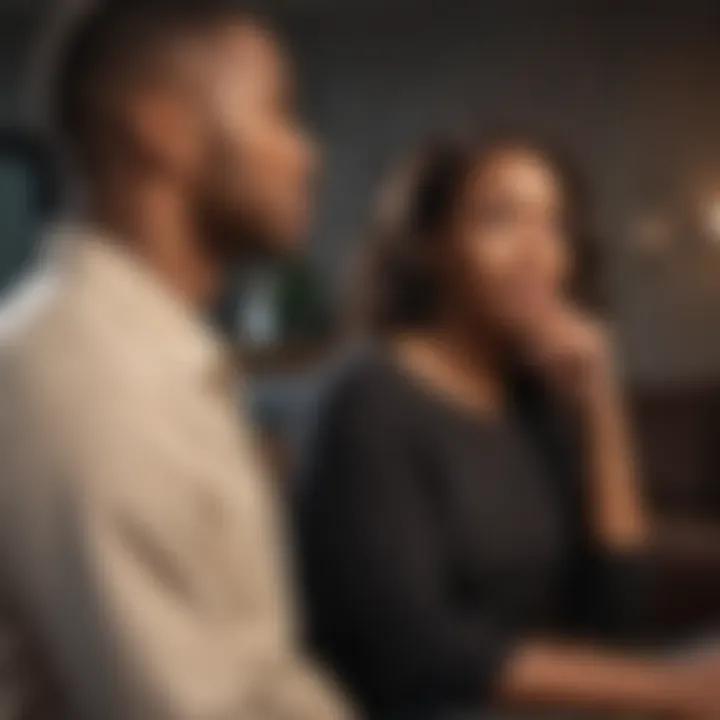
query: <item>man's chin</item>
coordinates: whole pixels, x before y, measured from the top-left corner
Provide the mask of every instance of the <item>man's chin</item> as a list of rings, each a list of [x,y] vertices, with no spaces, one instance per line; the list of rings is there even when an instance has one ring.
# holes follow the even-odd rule
[[[272,232],[274,233],[258,234],[251,238],[246,238],[248,243],[242,243],[243,247],[238,248],[240,257],[251,261],[256,260],[272,262],[286,260],[302,254],[307,249],[307,234],[295,232]]]
[[[285,223],[279,223],[265,232],[256,236],[255,243],[258,251],[272,257],[282,258],[288,256],[292,256],[304,252],[307,248],[310,231],[310,226],[306,218],[302,217]]]
[[[292,225],[261,228],[257,225],[251,228],[248,224],[231,226],[227,224],[221,227],[216,223],[208,234],[215,253],[226,263],[244,262],[258,260],[268,261],[279,260],[301,253],[306,249],[308,235],[304,226]]]

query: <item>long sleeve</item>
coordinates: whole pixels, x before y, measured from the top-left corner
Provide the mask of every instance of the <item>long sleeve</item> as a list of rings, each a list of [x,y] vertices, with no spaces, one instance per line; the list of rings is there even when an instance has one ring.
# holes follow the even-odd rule
[[[4,477],[3,537],[7,539],[8,580],[44,668],[73,718],[94,720],[335,720],[347,716],[341,703],[292,651],[282,587],[274,585],[277,568],[273,551],[277,538],[269,537],[265,506],[255,491],[250,470],[234,464],[226,477],[215,472],[223,445],[215,442],[206,458],[194,452],[187,456],[166,422],[148,423],[128,405],[117,404],[112,413],[89,416],[77,411],[71,416],[44,413],[25,423],[21,407],[13,407],[12,437],[3,436]]]
[[[649,551],[642,548],[621,553],[608,548],[590,532],[587,520],[589,513],[586,475],[582,440],[571,426],[567,417],[545,406],[541,412],[552,412],[537,424],[545,430],[546,451],[551,463],[551,469],[559,484],[566,503],[566,511],[574,540],[569,572],[566,623],[569,631],[596,636],[619,644],[643,642],[651,638],[653,630],[653,589],[655,582],[654,559]]]
[[[385,395],[381,386],[355,387],[335,399],[321,420],[322,434],[316,438],[307,470],[302,478],[299,521],[306,591],[312,614],[333,637],[315,639],[321,645],[340,639],[353,656],[346,674],[354,675],[377,704],[397,707],[407,703],[482,702],[490,692],[507,648],[509,631],[489,613],[478,611],[463,615],[448,597],[446,560],[424,478],[423,450],[406,431],[412,417]]]
[[[328,684],[309,667],[296,648],[294,613],[286,579],[285,554],[272,491],[248,428],[237,411],[235,383],[228,377],[228,350],[190,304],[163,283],[124,240],[94,228],[78,227],[60,232],[38,293],[37,279],[0,309],[0,528],[0,629],[8,616],[18,639],[11,659],[0,646],[0,705],[3,709],[4,684],[22,664],[33,688],[23,696],[47,696],[46,710],[2,717],[86,720],[341,720],[352,714]]]

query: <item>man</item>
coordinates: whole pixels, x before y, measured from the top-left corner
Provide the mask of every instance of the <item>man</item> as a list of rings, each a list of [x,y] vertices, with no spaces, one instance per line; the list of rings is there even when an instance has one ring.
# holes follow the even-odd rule
[[[312,153],[292,114],[288,70],[273,35],[229,4],[129,0],[92,11],[75,32],[58,81],[58,125],[70,158],[79,172],[87,220],[53,239],[43,271],[3,309],[0,360],[1,456],[0,541],[4,634],[0,633],[0,717],[147,720],[334,720],[346,716],[341,704],[293,652],[278,526],[247,428],[238,427],[223,347],[201,320],[202,308],[215,297],[229,264],[290,250],[304,230]]]

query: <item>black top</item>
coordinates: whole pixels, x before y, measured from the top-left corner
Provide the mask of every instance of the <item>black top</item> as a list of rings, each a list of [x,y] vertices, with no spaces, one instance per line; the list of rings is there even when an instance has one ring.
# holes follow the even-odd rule
[[[562,424],[540,392],[527,383],[519,384],[518,400],[501,421],[490,421],[458,409],[404,374],[392,361],[377,354],[363,359],[335,383],[321,408],[318,427],[299,488],[298,519],[301,576],[314,648],[330,663],[366,708],[378,713],[393,709],[484,706],[508,650],[520,639],[544,633],[594,635],[625,632],[636,625],[637,575],[633,558],[607,558],[594,551],[584,522],[583,484]]]

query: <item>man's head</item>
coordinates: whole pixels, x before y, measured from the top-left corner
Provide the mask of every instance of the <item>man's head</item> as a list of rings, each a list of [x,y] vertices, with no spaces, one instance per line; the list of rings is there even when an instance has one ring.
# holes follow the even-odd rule
[[[238,2],[216,0],[118,0],[100,5],[81,22],[69,44],[57,86],[56,121],[72,161],[85,173],[91,192],[103,190],[108,179],[118,175],[139,182],[159,184],[180,196],[189,216],[212,251],[228,259],[245,252],[273,253],[290,248],[306,228],[312,157],[311,145],[297,123],[292,107],[291,79],[284,55],[271,32],[238,8]]]

